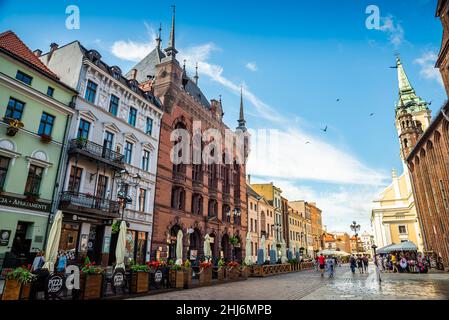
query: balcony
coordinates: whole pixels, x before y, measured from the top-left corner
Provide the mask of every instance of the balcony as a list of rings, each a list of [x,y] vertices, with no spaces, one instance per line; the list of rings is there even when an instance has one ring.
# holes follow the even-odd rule
[[[119,211],[120,206],[118,202],[107,199],[94,197],[90,195],[74,192],[67,191],[62,193],[61,194],[59,207],[61,210],[65,210],[75,212],[82,212],[90,214],[98,215],[110,218],[117,218],[120,216]]]
[[[89,140],[84,140],[74,139],[70,141],[69,148],[69,153],[74,154],[79,154],[84,156],[88,158],[97,160],[107,164],[115,168],[122,169],[124,168],[124,156],[112,150],[106,148]]]

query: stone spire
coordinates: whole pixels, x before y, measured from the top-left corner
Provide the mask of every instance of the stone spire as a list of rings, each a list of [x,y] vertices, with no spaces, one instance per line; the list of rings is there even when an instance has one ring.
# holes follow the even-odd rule
[[[160,49],[162,40],[161,36],[162,28],[162,24],[160,24],[158,36],[156,39],[156,44],[158,49]]]
[[[172,23],[171,27],[170,36],[168,44],[168,46],[165,50],[165,51],[167,54],[167,56],[171,57],[173,60],[176,56],[176,55],[178,52],[175,46],[175,18],[176,8],[174,4],[172,7],[173,8]]]
[[[399,93],[399,99],[396,105],[396,110],[397,116],[401,109],[406,108],[410,112],[418,112],[424,110],[428,110],[428,103],[421,98],[417,96],[415,91],[410,82],[402,64],[399,55],[396,60],[396,66],[398,75]]]
[[[244,117],[244,112],[243,95],[243,87],[241,87],[240,112],[238,123],[238,125],[237,129],[241,129],[242,131],[246,131],[246,121]]]
[[[197,85],[198,85],[199,76],[198,73],[198,63],[197,61],[195,68],[196,70],[194,78],[196,86]]]

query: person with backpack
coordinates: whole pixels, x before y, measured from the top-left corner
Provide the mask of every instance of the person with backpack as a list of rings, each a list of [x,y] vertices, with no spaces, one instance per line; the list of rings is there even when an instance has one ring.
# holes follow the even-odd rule
[[[352,272],[352,274],[355,274],[356,264],[356,260],[354,256],[355,255],[351,255],[350,260],[350,268]]]

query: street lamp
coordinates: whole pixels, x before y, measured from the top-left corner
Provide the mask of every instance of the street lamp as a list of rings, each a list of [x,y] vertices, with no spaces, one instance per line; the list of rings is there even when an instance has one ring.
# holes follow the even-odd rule
[[[122,211],[121,216],[121,220],[124,221],[124,214],[126,205],[132,203],[132,198],[127,194],[129,186],[135,187],[139,185],[139,184],[142,179],[139,174],[131,175],[125,168],[115,175],[118,179],[118,186],[117,197],[121,206]]]
[[[377,261],[377,255],[376,251],[377,247],[374,243],[371,248],[373,249],[374,258],[374,262],[376,267],[376,272],[379,283],[381,283],[381,279],[379,267]]]
[[[358,230],[359,232],[361,227],[360,224],[357,224],[356,221],[352,221],[354,222],[350,225],[351,230],[355,233],[356,248],[356,252],[357,254],[359,250],[358,249]]]

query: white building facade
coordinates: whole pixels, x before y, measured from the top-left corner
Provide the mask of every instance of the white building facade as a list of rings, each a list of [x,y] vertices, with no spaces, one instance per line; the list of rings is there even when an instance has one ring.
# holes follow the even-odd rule
[[[61,184],[64,188],[60,198],[60,209],[64,212],[64,217],[60,249],[73,252],[74,259],[81,259],[88,255],[90,260],[102,265],[112,265],[115,261],[115,249],[118,233],[117,227],[122,219],[128,223],[127,246],[127,258],[141,264],[149,260],[152,234],[157,161],[162,110],[159,100],[141,90],[136,80],[128,80],[122,76],[120,68],[116,66],[109,66],[101,60],[101,56],[97,51],[85,49],[79,42],[75,41],[60,48],[53,44],[51,51],[41,57],[42,61],[66,83],[76,89],[79,94],[76,101],[76,113],[71,124],[69,139],[69,154],[66,174]],[[117,193],[122,185],[131,202],[126,204],[118,201]]]

